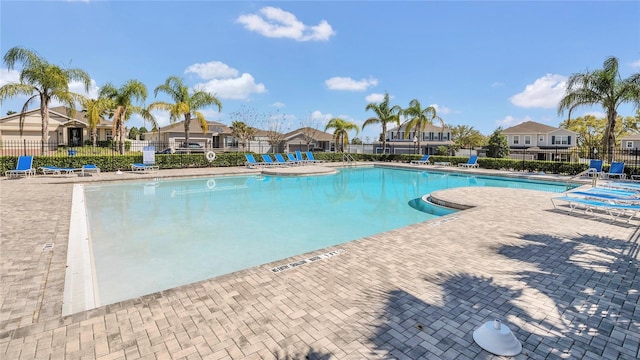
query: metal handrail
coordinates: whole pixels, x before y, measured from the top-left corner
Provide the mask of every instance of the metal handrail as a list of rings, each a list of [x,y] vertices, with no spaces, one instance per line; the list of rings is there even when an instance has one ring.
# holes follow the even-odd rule
[[[589,168],[575,175],[567,180],[567,184],[566,189],[569,190],[570,188],[570,183],[572,180],[582,176],[586,174],[591,173],[592,168]],[[596,172],[592,178],[592,187],[596,187],[597,185],[598,174]]]
[[[355,159],[348,153],[343,153],[343,162],[347,162],[345,163],[350,164],[355,163]]]

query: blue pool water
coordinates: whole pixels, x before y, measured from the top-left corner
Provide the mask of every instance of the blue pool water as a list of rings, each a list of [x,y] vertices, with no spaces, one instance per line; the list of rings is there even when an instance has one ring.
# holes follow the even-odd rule
[[[492,186],[521,188],[560,192],[566,189],[564,184],[532,182],[518,180],[372,167],[344,169],[335,175],[300,177],[280,177],[264,176],[204,178],[150,182],[134,182],[89,186],[85,188],[86,209],[93,254],[99,304],[104,305],[247,268],[428,220],[452,212],[436,207],[418,206],[420,197],[438,189],[471,186]]]

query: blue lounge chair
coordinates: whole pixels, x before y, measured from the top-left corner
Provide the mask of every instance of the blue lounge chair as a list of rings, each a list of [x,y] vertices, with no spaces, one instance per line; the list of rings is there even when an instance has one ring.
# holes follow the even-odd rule
[[[253,168],[263,166],[266,164],[259,162],[257,162],[254,157],[253,154],[245,154],[245,157],[247,161],[245,163],[248,168]]]
[[[132,162],[131,167],[132,171],[147,172],[154,172],[158,170],[159,170],[159,166],[153,164],[133,163]]]
[[[297,165],[297,162],[293,162],[284,158],[283,155],[278,153],[279,154],[275,154],[275,158],[277,163],[286,166],[290,166]]]
[[[612,222],[617,220],[621,216],[631,214],[626,220],[628,222],[634,218],[640,211],[640,205],[636,204],[620,203],[608,200],[603,201],[584,198],[566,196],[551,198],[554,208],[557,209],[556,201],[560,201],[567,202],[569,206],[569,213],[570,213],[579,208],[583,209],[585,214],[590,214],[595,215],[593,210],[599,210],[604,212],[611,216]]]
[[[306,153],[307,159],[308,162],[315,163],[319,163],[326,162],[323,160],[316,160],[313,155],[314,154],[310,151],[307,151]]]
[[[428,155],[423,155],[423,157],[419,160],[412,160],[410,163],[412,164],[425,165],[429,163],[429,161],[430,155],[426,154]]]
[[[269,156],[271,155],[266,154],[262,154],[262,156],[264,163],[268,166],[279,166],[281,165],[273,161],[273,159]]]
[[[616,177],[620,179],[624,179],[626,178],[626,174],[624,172],[625,163],[623,162],[612,162],[610,166],[609,172],[603,173],[603,177],[607,179],[609,179],[613,177]]]
[[[303,163],[298,160],[295,155],[291,153],[288,153],[286,154],[289,161],[290,162],[296,164],[294,165],[299,165]]]
[[[476,155],[472,155],[469,159],[467,163],[460,163],[459,162],[458,167],[475,168],[479,167],[478,163],[477,165],[478,156]]]
[[[100,168],[98,167],[94,164],[84,164],[82,168],[80,169],[81,171],[81,176],[83,176],[84,177],[86,173],[94,173],[97,175],[101,174],[100,173]]]
[[[44,175],[60,175],[64,173],[65,174],[70,174],[74,173],[74,172],[79,169],[71,168],[63,168],[55,166],[43,166],[39,168]]]
[[[35,175],[35,169],[32,168],[33,163],[33,156],[20,156],[18,159],[16,169],[6,171],[5,176],[9,178],[16,176],[23,176],[27,177],[28,176]]]
[[[595,159],[591,159],[589,165],[586,175],[590,177],[603,175],[602,174],[603,162],[603,160]]]
[[[297,150],[295,151],[296,157],[299,163],[304,164],[309,162],[306,158],[305,160],[301,152],[302,151]]]

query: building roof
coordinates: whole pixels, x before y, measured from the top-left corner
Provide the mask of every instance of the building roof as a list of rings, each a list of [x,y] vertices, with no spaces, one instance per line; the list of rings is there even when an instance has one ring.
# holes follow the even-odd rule
[[[438,126],[431,124],[427,124],[424,129],[420,132],[449,132],[448,129]],[[404,130],[406,127],[406,123],[398,127],[395,127],[387,130],[387,132],[396,132],[399,130]]]
[[[633,133],[620,138],[621,141],[638,140],[640,140],[640,133]]]
[[[58,106],[56,107],[50,107],[48,112],[69,120],[62,123],[66,123],[69,121],[77,121],[87,125],[88,123],[87,119],[84,116],[84,111],[76,109],[72,117],[70,111],[71,109],[65,106]],[[112,121],[102,118],[99,123],[97,127],[112,127]],[[21,114],[18,112],[13,114],[6,116],[0,119],[2,121],[8,121],[15,117],[17,117]],[[36,108],[25,111],[25,115],[27,115],[35,112],[39,113],[41,108]]]
[[[561,129],[555,127],[535,122],[531,121],[527,121],[509,128],[502,130],[502,134],[531,134],[529,133],[544,134],[549,133]]]
[[[290,132],[285,134],[284,137],[287,140],[295,137],[299,135],[309,136],[315,140],[324,141],[333,141],[333,134],[325,132],[309,127],[303,127]]]
[[[208,132],[231,133],[231,129],[226,125],[220,122],[212,121],[207,120],[208,128]],[[160,128],[160,132],[184,132],[184,120],[182,121],[176,122]],[[190,131],[196,130],[201,131],[200,123],[198,119],[190,119]]]

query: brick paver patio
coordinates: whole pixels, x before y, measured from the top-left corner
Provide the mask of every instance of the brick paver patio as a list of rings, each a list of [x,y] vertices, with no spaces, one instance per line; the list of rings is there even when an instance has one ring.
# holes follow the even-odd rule
[[[523,344],[523,353],[516,358],[548,359],[561,358],[608,359],[635,359],[640,357],[640,332],[639,221],[610,223],[603,218],[595,218],[554,210],[550,201],[554,194],[519,189],[465,188],[445,190],[432,194],[441,200],[475,207],[441,218],[227,275],[68,316],[61,316],[72,187],[73,182],[98,181],[184,175],[184,170],[163,170],[156,174],[105,174],[89,178],[40,176],[33,179],[0,180],[0,281],[0,359],[271,359],[296,358],[327,359],[498,359],[475,344],[471,332],[488,320],[501,319]],[[270,272],[270,268],[333,250],[344,250],[338,255],[277,273]],[[194,175],[245,173],[247,169],[188,169]],[[55,243],[53,250],[42,250],[45,243]]]

